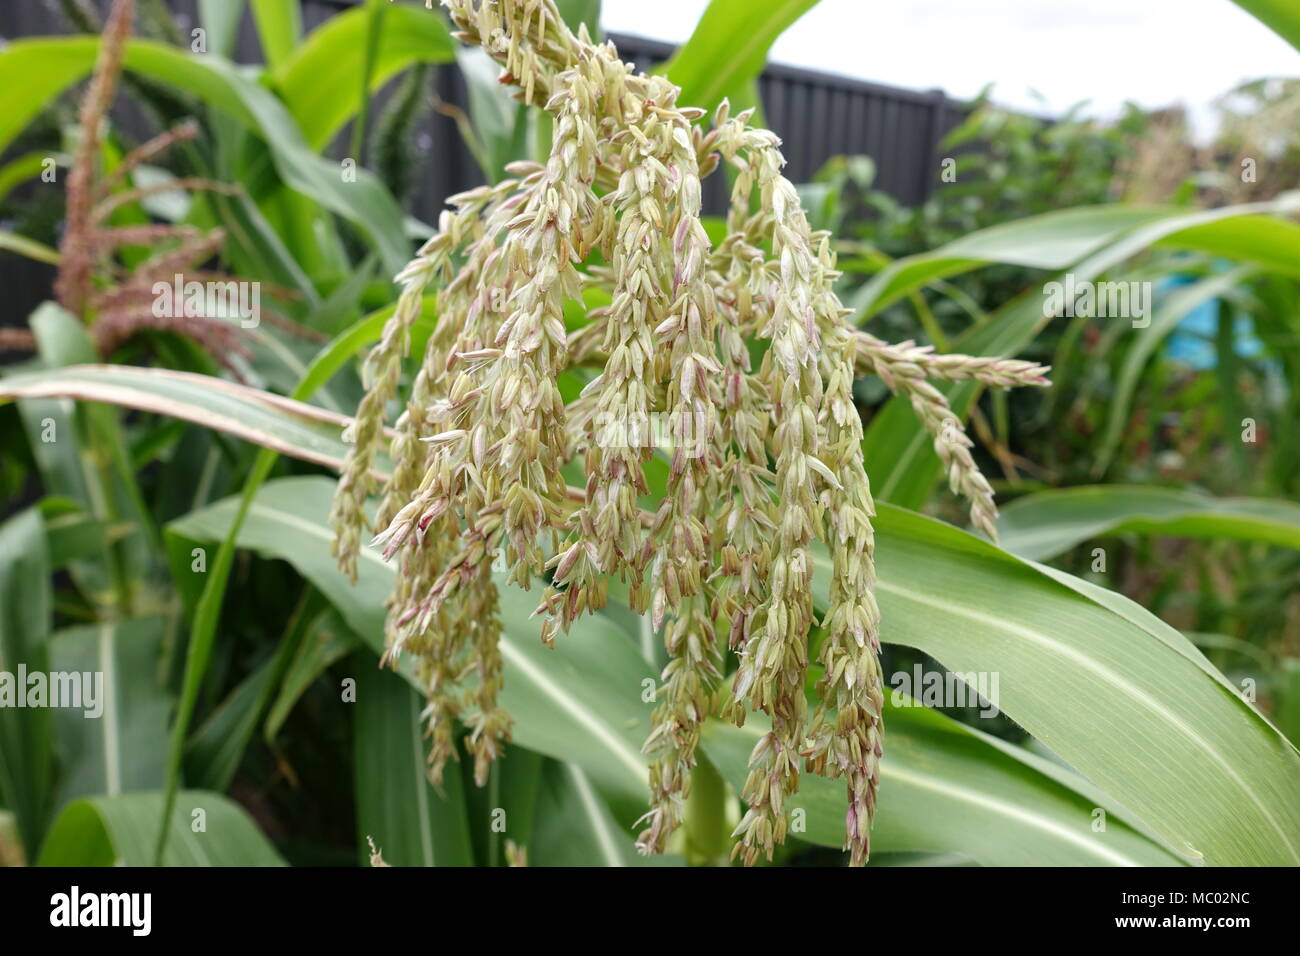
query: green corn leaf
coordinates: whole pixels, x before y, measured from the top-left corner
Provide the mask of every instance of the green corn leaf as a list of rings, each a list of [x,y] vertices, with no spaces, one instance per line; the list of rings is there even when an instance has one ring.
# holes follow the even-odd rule
[[[153,577],[153,557],[150,546],[159,541],[155,524],[141,496],[122,436],[116,410],[98,405],[79,406],[66,402],[24,402],[21,412],[28,431],[29,442],[48,490],[78,502],[94,519],[113,525],[129,521],[143,533],[106,539],[101,554],[71,563],[71,573],[87,599],[118,614],[134,616],[133,606]],[[95,359],[96,354],[85,325],[55,303],[45,303],[34,312],[29,321],[45,371],[34,373],[36,378],[59,376],[64,366]]]
[[[313,405],[210,376],[168,370],[114,365],[82,365],[39,372],[27,372],[0,378],[0,404],[18,399],[32,430],[35,451],[51,456],[46,475],[62,475],[53,491],[80,500],[84,495],[80,465],[72,445],[39,441],[42,420],[48,417],[56,402],[72,399],[87,402],[101,402],[165,415],[217,430],[297,458],[338,469],[348,450],[340,435],[348,418]],[[294,395],[309,399],[380,336],[395,307],[389,306],[361,318],[323,347],[306,369]],[[412,351],[419,354],[432,328],[436,298],[428,296],[412,333]],[[382,454],[376,467],[384,473],[391,467]]]
[[[1300,658],[1288,657],[1282,661],[1280,678],[1277,682],[1280,689],[1279,695],[1278,718],[1282,729],[1293,743],[1300,746]]]
[[[340,436],[347,420],[343,415],[257,389],[209,376],[183,372],[109,365],[82,365],[0,379],[0,401],[15,399],[72,398],[85,402],[101,402],[166,415],[207,427],[301,459],[337,468],[348,451]]]
[[[1119,228],[1115,221],[1098,248],[1094,231],[1084,245],[1093,251],[1069,269],[1077,282],[1092,281],[1111,268],[1155,244],[1167,243],[1182,248],[1219,247],[1222,234],[1240,236],[1243,229],[1271,236],[1275,224],[1295,231],[1300,238],[1300,228],[1257,215],[1262,206],[1280,214],[1291,208],[1295,197],[1289,194],[1272,202],[1192,212],[1178,211],[1127,229]],[[914,510],[925,505],[943,470],[928,433],[920,426],[907,399],[894,396],[873,419],[863,441],[864,460],[876,497]],[[952,350],[968,354],[1015,356],[1051,321],[1042,288],[1032,288],[991,315],[987,323],[952,340]],[[947,397],[956,418],[964,420],[981,388],[976,382],[936,383],[935,387]],[[873,293],[863,315],[877,309],[881,300]],[[890,297],[900,290],[891,284]],[[914,277],[908,283],[929,281]]]
[[[269,81],[279,93],[310,148],[320,151],[362,107],[363,74],[366,69],[366,40],[371,12],[365,4],[332,17],[306,37],[289,58],[272,71]],[[369,92],[373,92],[416,62],[448,63],[454,60],[454,44],[442,15],[417,6],[393,5],[385,11],[383,27],[369,74]]]
[[[253,669],[213,711],[187,742],[184,757],[185,776],[190,786],[219,791],[228,790],[263,715],[269,707],[292,661],[310,636],[322,603],[314,591],[307,590],[301,599],[275,652]],[[173,576],[178,580],[193,573],[189,555],[173,548]]]
[[[556,5],[564,22],[576,35],[582,25],[586,26],[590,37],[596,42],[600,40],[601,0],[557,0]]]
[[[49,560],[51,570],[61,570],[73,562],[87,559],[97,554],[114,541],[134,532],[136,528],[128,522],[109,523],[92,517],[76,501],[58,496],[48,496],[38,504],[45,521]]]
[[[360,859],[369,860],[368,837],[390,866],[460,866],[473,864],[465,794],[455,766],[444,775],[443,793],[439,795],[427,778],[426,746],[420,716],[424,699],[402,678],[379,667],[377,655],[363,651],[354,656],[355,703],[345,702],[341,692],[339,708],[354,713],[357,820]]]
[[[233,57],[238,40],[239,27],[245,13],[245,0],[198,0],[200,20],[208,35],[206,43],[207,51],[227,58]]]
[[[1300,842],[1300,758],[1267,722],[1228,689],[1180,634],[1120,608],[1131,603],[1114,594],[1106,604],[959,530],[895,508],[882,506],[878,522],[879,592],[887,641],[918,647],[958,674],[992,670],[1001,674],[1001,708],[1180,853],[1212,863],[1288,862]],[[649,709],[637,696],[651,674],[630,636],[606,618],[585,619],[550,652],[537,642],[530,595],[502,588],[502,613],[507,681],[503,701],[516,717],[515,739],[525,747],[581,765],[623,821],[631,803],[644,806],[641,741],[649,727]],[[393,569],[364,550],[355,589],[336,569],[326,547],[332,535],[325,525],[333,484],[324,478],[278,480],[263,488],[239,537],[240,545],[290,562],[327,596],[367,644],[382,647],[384,608]],[[228,500],[176,521],[171,529],[194,538],[216,538],[227,531],[236,505]]]
[[[937,851],[962,853],[984,866],[1176,866],[1185,862],[1124,821],[1123,810],[1076,775],[1051,765],[1043,759],[918,706],[895,706],[885,709],[885,757],[881,762],[880,804],[872,834],[873,852],[924,847]],[[842,846],[846,795],[844,783],[802,773],[799,793],[790,799],[791,812],[806,831],[795,835],[819,845]],[[706,727],[703,746],[734,788],[744,786],[748,757],[765,726],[748,721],[742,730],[712,720]]]
[[[757,6],[747,0],[711,0],[690,38],[661,70],[683,90],[677,101],[682,105],[700,107],[711,113],[725,97],[730,99],[732,115],[747,107],[758,106],[756,82],[765,65],[770,47],[789,26],[816,4],[817,0],[781,0]]]
[[[1129,810],[1179,852],[1219,865],[1284,864],[1300,857],[1300,758],[1279,733],[1218,674],[1183,636],[1126,598],[1059,572],[1030,565],[984,541],[942,523],[886,505],[876,518],[879,591],[884,640],[918,648],[956,674],[999,673],[1002,711]],[[824,553],[818,559],[819,594],[829,571]]]
[[[1048,560],[1081,543],[1106,535],[1131,533],[1264,542],[1300,550],[1300,505],[1288,501],[1253,498],[1216,498],[1194,492],[1155,487],[1106,485],[1077,487],[1035,493],[1016,500],[1004,508],[998,522],[1000,543],[1007,550],[1031,560]]]
[[[301,41],[303,29],[300,4],[291,0],[250,0],[250,4],[267,64],[273,71],[289,59]]]
[[[0,671],[8,675],[7,695],[26,694],[26,686],[16,687],[20,666],[32,672],[47,672],[49,656],[47,640],[50,631],[53,600],[44,526],[38,511],[29,508],[0,524]],[[0,804],[13,813],[28,860],[33,858],[46,825],[53,798],[53,726],[50,708],[17,708],[15,699],[0,708]]]
[[[60,259],[58,251],[37,241],[6,231],[0,231],[0,250],[12,252],[32,260],[58,266]]]
[[[1287,273],[1300,274],[1300,226],[1262,214],[1293,212],[1300,197],[1292,192],[1272,201],[1188,213],[1187,209],[1117,205],[1072,208],[1020,219],[967,234],[933,251],[897,259],[884,268],[855,294],[849,304],[857,310],[859,323],[929,283],[994,263],[1057,271],[1092,256],[1103,256],[1109,266],[1157,242],[1170,248],[1191,249],[1240,260],[1258,262]]]
[[[282,680],[264,725],[264,736],[268,743],[273,741],[302,695],[328,668],[357,650],[361,645],[360,640],[347,626],[332,607],[327,607],[316,615],[309,625],[302,641]]]
[[[509,759],[494,763],[490,768],[488,781],[481,787],[476,784],[472,759],[464,759],[449,771],[461,774],[470,817],[469,830],[479,864],[491,867],[507,866],[511,863],[508,853],[511,843],[516,848],[530,848],[534,842],[534,831],[539,819],[539,798],[545,757],[525,747],[512,748]]]
[[[640,855],[635,848],[635,831],[620,824],[603,801],[587,773],[575,764],[548,759],[543,767],[537,796],[538,806],[531,839],[528,845],[528,861],[530,865],[557,866],[604,866],[613,867],[681,865],[682,857],[674,855]]]
[[[25,154],[14,159],[0,167],[0,199],[4,199],[19,184],[41,176],[47,168],[47,163],[54,162],[65,170],[71,165],[71,158],[64,153],[48,153],[44,151],[38,151]]]
[[[1238,5],[1268,26],[1293,46],[1300,50],[1300,10],[1289,0],[1234,0]]]
[[[107,622],[55,632],[50,642],[51,670],[69,673],[102,674],[102,691],[97,702],[98,717],[87,718],[85,709],[60,709],[54,712],[61,766],[58,802],[60,806],[76,798],[100,794],[111,796],[129,792],[155,790],[162,786],[170,696],[160,682],[158,663],[164,636],[165,621],[161,616]]]
[[[66,806],[52,825],[37,862],[41,866],[146,866],[152,863],[152,852],[162,814],[163,794],[154,792],[87,798]],[[282,866],[285,862],[243,809],[222,795],[209,791],[181,791],[169,820],[171,835],[163,866]]]

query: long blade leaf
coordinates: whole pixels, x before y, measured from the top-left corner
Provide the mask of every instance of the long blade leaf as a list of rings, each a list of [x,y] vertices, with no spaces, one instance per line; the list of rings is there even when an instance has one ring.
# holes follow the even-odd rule
[[[1129,532],[1147,534],[1265,542],[1300,550],[1300,505],[1288,501],[1253,498],[1215,498],[1193,492],[1142,486],[1105,485],[1078,487],[1041,492],[1018,499],[1004,508],[998,523],[1000,542],[1007,550],[1032,560],[1048,560],[1079,544],[1099,536]]]

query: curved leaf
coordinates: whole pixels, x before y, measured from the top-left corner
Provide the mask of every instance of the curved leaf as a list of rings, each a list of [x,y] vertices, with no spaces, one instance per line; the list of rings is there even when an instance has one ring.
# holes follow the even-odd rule
[[[1135,227],[1170,215],[1169,209],[1114,205],[1072,208],[1032,216],[969,233],[934,250],[894,260],[871,279],[853,297],[851,305],[858,310],[859,323],[929,283],[993,263],[1008,264],[1053,271],[1064,269],[1121,237]]]
[[[1001,674],[1001,709],[1181,852],[1217,864],[1292,861],[1300,836],[1300,760],[1270,726],[1185,650],[1183,636],[1162,637],[1145,623],[1073,590],[1028,564],[954,528],[886,506],[878,521],[880,596],[888,640],[918,647],[957,673],[996,671]],[[649,708],[639,700],[643,681],[655,678],[627,635],[606,618],[585,619],[551,651],[541,646],[529,617],[535,601],[513,588],[501,589],[507,676],[504,702],[516,718],[515,739],[527,748],[582,765],[602,793],[615,799],[619,820],[644,805],[644,762],[638,750],[648,728]],[[262,489],[239,536],[240,545],[289,561],[329,598],[370,647],[382,647],[384,608],[394,571],[371,551],[362,552],[357,587],[350,587],[327,553],[331,534],[325,524],[333,483],[321,478],[277,480]],[[170,530],[197,538],[219,537],[228,529],[236,504],[228,499],[174,523]]]
[[[90,402],[100,402],[166,415],[220,431],[297,458],[338,469],[348,451],[340,436],[348,420],[339,414],[216,377],[158,369],[110,365],[81,365],[0,378],[0,401],[29,398],[68,398]]]
[[[586,773],[578,765],[548,759],[543,767],[538,795],[538,807],[528,848],[530,865],[555,866],[597,866],[620,867],[681,865],[681,857],[673,855],[640,855],[635,848],[635,831],[620,824],[603,801]]]
[[[11,232],[0,230],[0,250],[15,253],[29,259],[47,264],[58,265],[61,258],[58,251],[39,242]]]
[[[1048,560],[1085,541],[1103,535],[1131,532],[1148,534],[1258,541],[1300,550],[1300,505],[1286,501],[1254,498],[1215,498],[1186,491],[1154,487],[1106,485],[1068,488],[1037,493],[1016,500],[1004,508],[998,522],[1000,543],[1005,549],[1031,560]]]
[[[724,98],[730,99],[733,115],[746,107],[758,106],[755,82],[763,70],[770,47],[785,29],[816,4],[817,0],[779,0],[757,5],[747,0],[712,0],[702,15],[690,38],[661,70],[674,83],[683,89],[677,100],[683,105],[700,107],[711,113]]]
[[[100,407],[81,407],[65,401],[35,399],[19,402],[19,410],[27,431],[29,444],[47,490],[77,502],[92,519],[112,524],[127,522],[145,534],[118,536],[103,540],[99,549],[70,563],[71,576],[84,596],[112,613],[132,616],[132,582],[139,582],[149,574],[148,542],[157,532],[140,497],[115,411]],[[84,325],[56,303],[46,302],[28,319],[45,371],[33,373],[36,377],[61,375],[62,367],[96,359],[96,352]],[[47,418],[58,439],[50,442],[44,432]]]
[[[503,637],[502,650],[508,674],[502,700],[516,720],[512,739],[531,750],[578,764],[588,772],[598,790],[615,800],[617,814],[628,823],[644,811],[647,764],[639,749],[649,730],[651,705],[640,701],[644,681],[658,678],[610,618],[589,618],[577,623],[553,651],[540,644],[537,622],[530,620],[537,598],[510,586],[501,588]],[[333,603],[349,626],[376,654],[384,651],[385,604],[392,588],[394,569],[372,550],[362,549],[355,586],[339,571],[329,549],[333,535],[326,522],[335,484],[326,478],[295,478],[270,481],[259,491],[237,536],[238,546],[288,561]],[[239,508],[237,499],[227,499],[169,524],[168,533],[199,541],[223,538]],[[399,660],[405,674],[410,661]]]
[[[268,743],[273,742],[285,722],[304,692],[332,665],[358,649],[362,644],[331,607],[325,607],[309,624],[304,638],[279,687],[275,701],[270,708],[264,724],[264,737]]]
[[[71,166],[72,159],[64,153],[48,153],[44,151],[35,151],[16,158],[0,167],[0,199],[4,199],[18,185],[28,180],[38,178],[52,161],[65,169]]]
[[[879,806],[871,838],[873,853],[918,850],[959,852],[986,866],[1023,865],[1179,866],[1181,860],[1123,821],[1123,810],[1074,774],[1048,765],[1042,759],[919,706],[885,709],[886,747],[880,770]],[[837,848],[843,845],[845,784],[802,773],[799,793],[789,800],[792,809],[805,811],[807,831],[800,836],[812,842]],[[742,730],[712,720],[706,727],[703,746],[734,788],[740,789],[746,777],[748,757],[764,726],[748,721]]]
[[[582,26],[586,26],[589,36],[598,42],[601,35],[600,29],[601,15],[601,0],[557,0],[556,5],[565,24],[576,34]]]
[[[1176,850],[1217,865],[1289,864],[1300,861],[1300,758],[1287,741],[1216,673],[1182,635],[1123,597],[1064,574],[1041,569],[949,525],[889,506],[881,506],[876,523],[880,602],[884,640],[921,649],[956,674],[997,672],[1000,680],[1000,710],[1134,814]],[[824,589],[829,570],[825,554],[819,555],[819,588]]]
[[[1300,50],[1300,11],[1291,0],[1233,0],[1240,6],[1268,26],[1293,46]]]
[[[302,26],[301,5],[290,0],[250,0],[250,4],[267,64],[273,70],[289,59],[302,40]]]
[[[208,46],[210,51],[225,57],[233,57],[238,40],[240,27],[245,10],[245,0],[198,0],[200,20],[208,34]]]
[[[928,433],[917,421],[909,401],[896,396],[873,418],[863,442],[865,461],[876,497],[909,508],[920,508],[926,503],[943,470]],[[1298,195],[1286,194],[1271,202],[1162,216],[1117,236],[1113,234],[1084,260],[1070,267],[1076,283],[1093,280],[1108,269],[1154,244],[1167,242],[1183,248],[1219,246],[1219,239],[1224,232],[1240,237],[1241,228],[1272,234],[1274,220],[1254,214],[1268,210],[1280,213],[1293,209]],[[970,330],[951,342],[953,351],[977,355],[1017,356],[1053,317],[1047,312],[1041,288],[1032,288],[999,309],[986,324]],[[934,386],[947,397],[957,419],[964,420],[981,388],[977,382],[937,382]],[[1295,231],[1293,239],[1300,240],[1300,228],[1284,222],[1280,226]],[[1291,266],[1300,260],[1300,244]]]
[[[928,283],[995,263],[1058,271],[1092,256],[1102,256],[1091,271],[1098,272],[1157,242],[1173,248],[1196,250],[1260,264],[1290,274],[1300,274],[1300,226],[1265,214],[1295,212],[1300,196],[1290,192],[1273,201],[1194,211],[1178,208],[1113,205],[1071,208],[1028,217],[970,233],[935,250],[894,260],[863,287],[851,300],[861,322]]]
[[[333,16],[311,33],[269,77],[313,151],[322,149],[361,108],[369,9],[364,4]],[[374,92],[414,62],[446,63],[455,59],[455,45],[442,15],[420,7],[394,5],[384,11],[383,28],[370,73],[369,91]]]
[[[500,68],[482,48],[468,48],[457,52],[457,64],[465,83],[472,124],[462,130],[462,137],[485,177],[492,182],[505,178],[505,165],[525,154],[529,127],[527,106],[512,99],[509,88],[499,83]]]
[[[81,799],[64,808],[49,831],[36,864],[43,866],[150,866],[164,803],[161,793],[151,792]],[[182,791],[170,819],[171,838],[162,865],[177,866],[283,866],[284,861],[242,808],[215,791]]]

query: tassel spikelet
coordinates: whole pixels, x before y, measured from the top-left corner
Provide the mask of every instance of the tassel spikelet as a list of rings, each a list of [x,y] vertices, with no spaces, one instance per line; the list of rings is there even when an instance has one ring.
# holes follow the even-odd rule
[[[463,723],[480,784],[509,736],[511,720],[497,701],[503,678],[496,582],[527,589],[539,582],[540,639],[549,644],[579,617],[605,606],[611,580],[625,585],[631,606],[661,632],[668,653],[647,742],[650,805],[637,846],[660,853],[682,822],[703,722],[713,715],[741,724],[752,709],[771,720],[752,755],[734,854],[750,866],[783,842],[801,769],[846,782],[846,847],[855,866],[866,862],[883,750],[880,614],[875,599],[873,501],[861,453],[862,423],[851,392],[855,375],[873,374],[911,402],[932,435],[954,488],[971,501],[973,523],[992,534],[993,496],[945,399],[928,380],[976,380],[995,387],[1045,384],[1044,369],[1031,363],[943,354],[907,343],[893,346],[852,328],[833,288],[838,275],[828,233],[811,232],[772,132],[749,126],[752,110],[732,117],[725,101],[705,127],[703,110],[677,105],[678,90],[664,78],[634,73],[613,48],[566,29],[552,0],[444,0],[463,41],[484,47],[525,102],[545,108],[554,124],[546,165],[514,163],[505,182],[453,197],[435,235],[402,274],[398,308],[367,363],[368,391],[346,436],[353,442],[332,512],[336,557],[354,570],[377,458],[386,445],[394,470],[380,498],[374,543],[401,571],[389,608],[387,659],[412,653],[428,693],[431,779],[457,754],[453,725]],[[384,428],[423,299],[436,286],[438,319],[393,429]],[[725,237],[714,244],[701,224],[701,180],[725,162],[736,172]],[[667,491],[655,513],[643,510],[656,431],[666,433]],[[823,545],[831,555],[829,602],[818,622],[813,601],[814,549]],[[824,627],[816,703],[808,704],[809,631]],[[558,381],[567,372],[578,394],[565,402]],[[738,666],[725,680],[722,654],[734,650]],[[587,308],[586,290],[599,290],[608,304]]]

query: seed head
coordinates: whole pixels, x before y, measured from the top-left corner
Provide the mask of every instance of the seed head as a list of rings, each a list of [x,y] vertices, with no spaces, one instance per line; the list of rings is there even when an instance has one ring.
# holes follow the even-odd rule
[[[395,466],[380,501],[375,545],[401,568],[389,608],[388,657],[414,653],[428,690],[432,778],[458,753],[452,724],[463,721],[480,783],[509,736],[510,718],[496,703],[503,677],[494,568],[509,585],[528,588],[540,578],[541,639],[549,644],[582,615],[604,607],[611,578],[626,584],[631,606],[662,634],[668,654],[648,739],[650,807],[637,843],[643,852],[661,852],[681,824],[704,720],[715,715],[740,723],[759,710],[772,722],[751,755],[735,854],[751,865],[784,840],[801,767],[847,783],[846,846],[855,865],[866,861],[882,756],[880,618],[874,595],[874,506],[861,454],[862,423],[851,393],[854,375],[871,373],[911,400],[934,435],[955,489],[971,498],[977,526],[991,522],[992,496],[944,399],[925,379],[974,379],[996,386],[1044,383],[1038,366],[889,345],[846,326],[828,234],[811,232],[773,134],[722,104],[706,128],[701,110],[676,105],[678,90],[664,78],[634,73],[614,49],[565,28],[552,0],[444,0],[464,42],[480,45],[503,67],[502,79],[553,117],[552,149],[544,165],[512,164],[507,181],[453,197],[435,235],[398,279],[404,288],[396,311],[367,364],[369,389],[348,432],[353,443],[335,503],[336,552],[346,568],[354,562],[387,406],[396,396],[413,320],[436,282],[438,323],[417,368],[388,452]],[[817,701],[810,716],[805,689],[813,614],[813,549],[820,540],[833,557]],[[701,224],[701,180],[724,162],[735,171],[726,236],[714,246]],[[656,455],[666,466],[663,496],[653,514],[641,507],[651,490],[647,466]],[[722,675],[723,642],[739,660],[729,682]],[[566,482],[581,466],[582,487]]]

